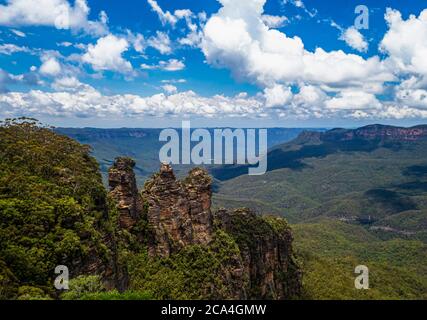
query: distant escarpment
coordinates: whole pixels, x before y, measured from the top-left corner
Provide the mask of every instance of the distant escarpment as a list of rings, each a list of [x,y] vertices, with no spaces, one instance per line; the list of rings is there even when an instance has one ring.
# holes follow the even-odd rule
[[[348,146],[352,146],[351,143],[366,142],[371,146],[382,146],[386,143],[412,142],[427,139],[427,125],[422,125],[411,127],[400,127],[376,124],[353,129],[336,128],[324,132],[308,131],[303,132],[292,142],[301,144],[306,143],[314,144],[329,143],[338,143],[343,147]]]
[[[284,219],[258,216],[247,209],[231,211],[223,209],[213,213],[211,209],[211,179],[205,170],[198,168],[191,170],[186,178],[181,181],[177,180],[170,166],[163,164],[159,172],[147,181],[141,193],[136,192],[132,170],[134,164],[128,159],[118,158],[110,171],[110,194],[116,200],[119,216],[118,221],[137,239],[142,239],[146,247],[142,246],[141,259],[136,261],[129,275],[137,279],[130,283],[137,289],[160,291],[164,298],[282,299],[299,296],[301,288],[301,272],[296,262],[292,248],[292,233]],[[156,277],[162,272],[174,274],[186,287],[181,294],[175,295],[167,293],[168,284],[155,282],[151,277]],[[169,265],[166,269],[150,269],[157,263]],[[193,291],[189,291],[188,286],[194,286]],[[141,279],[140,272],[147,274]],[[143,224],[145,228],[134,228]],[[146,248],[147,256],[143,255]]]
[[[407,127],[399,127],[375,124],[355,129],[334,129],[321,134],[323,140],[341,140],[341,141],[357,139],[376,140],[385,140],[408,141],[415,141],[427,138],[427,126],[423,125],[406,128]]]
[[[267,156],[267,171],[272,171],[285,168],[296,170],[304,169],[305,165],[304,160],[310,158],[322,158],[340,152],[371,152],[381,148],[392,150],[399,150],[406,146],[414,144],[425,143],[427,140],[427,125],[421,125],[408,128],[375,124],[355,129],[349,129],[337,128],[323,132],[315,131],[304,131],[299,134],[297,138],[289,142],[275,146],[268,151]],[[248,170],[249,165],[225,165],[212,168],[210,172],[215,179],[222,181],[230,180],[246,174]]]

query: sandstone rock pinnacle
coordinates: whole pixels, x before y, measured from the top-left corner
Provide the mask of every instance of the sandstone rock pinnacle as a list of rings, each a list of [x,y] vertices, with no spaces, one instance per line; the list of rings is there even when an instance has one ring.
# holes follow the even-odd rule
[[[143,207],[140,195],[139,195],[134,172],[133,170],[135,163],[131,158],[117,158],[109,171],[109,178],[110,194],[117,203],[117,208],[119,212],[119,224],[121,228],[128,229],[132,228],[137,222],[142,212]]]

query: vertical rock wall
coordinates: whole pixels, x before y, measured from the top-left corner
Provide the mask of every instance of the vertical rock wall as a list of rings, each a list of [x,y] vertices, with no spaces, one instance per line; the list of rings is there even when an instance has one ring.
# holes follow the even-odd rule
[[[109,178],[110,194],[117,203],[117,207],[119,214],[119,224],[122,229],[131,229],[138,221],[143,209],[141,198],[139,194],[133,169],[136,163],[132,159],[126,158],[118,158],[110,169],[109,172]]]

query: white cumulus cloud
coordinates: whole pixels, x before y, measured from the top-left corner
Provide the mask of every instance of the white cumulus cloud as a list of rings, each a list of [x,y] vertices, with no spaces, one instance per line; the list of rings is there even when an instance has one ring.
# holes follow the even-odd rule
[[[47,56],[43,56],[42,59],[43,62],[39,69],[40,73],[44,75],[52,76],[56,76],[61,73],[61,66],[57,59],[55,57]]]
[[[207,62],[215,66],[229,68],[236,78],[246,79],[265,87],[271,86],[276,83],[296,83],[301,81],[310,84],[326,85],[330,87],[379,85],[388,80],[392,81],[393,77],[377,56],[368,59],[352,54],[347,54],[340,50],[328,52],[319,47],[313,52],[305,50],[303,41],[297,36],[289,37],[284,33],[274,29],[270,29],[262,20],[263,8],[266,0],[250,0],[243,2],[235,0],[220,0],[222,8],[208,20],[204,28],[204,35],[202,46]]]
[[[282,85],[275,85],[273,86],[265,89],[264,92],[264,96],[266,100],[266,107],[271,107],[284,106],[291,101],[292,97],[293,96],[290,88]]]
[[[337,96],[332,98],[326,102],[326,106],[331,109],[338,109],[359,110],[377,108],[381,108],[382,104],[378,100],[374,94],[369,93],[362,91],[347,90],[342,92]]]
[[[396,100],[401,104],[420,109],[427,109],[427,78],[420,78],[416,76],[411,76],[410,78],[404,81],[398,86],[395,88]]]
[[[346,42],[349,46],[356,50],[361,52],[365,52],[367,51],[369,46],[363,35],[354,26],[347,28],[342,34],[339,40],[342,40]]]
[[[88,46],[87,51],[82,57],[82,61],[91,65],[94,70],[99,71],[109,70],[121,73],[130,73],[133,69],[130,62],[123,58],[123,53],[127,51],[129,47],[129,43],[126,39],[118,37],[112,34],[106,36],[99,39],[95,45],[91,44]]]
[[[161,117],[167,115],[182,115],[189,114],[207,117],[217,117],[222,115],[235,116],[252,116],[256,117],[261,113],[262,105],[258,99],[238,96],[234,97],[229,97],[218,95],[211,97],[202,97],[191,91],[169,94],[158,94],[146,97],[131,94],[106,96],[90,86],[84,85],[73,79],[63,79],[57,82],[57,88],[68,90],[56,92],[46,92],[38,90],[32,90],[26,93],[18,92],[12,92],[0,94],[0,116],[17,116],[21,115],[34,116],[58,116],[89,117],[115,117],[152,116]],[[80,90],[71,90],[77,86]]]
[[[67,0],[6,0],[5,4],[0,5],[0,25],[13,27],[18,26],[50,26],[59,29],[70,29],[74,31],[83,31],[90,34],[99,35],[106,34],[108,29],[107,24],[107,17],[105,12],[101,12],[98,21],[92,21],[88,19],[90,9],[86,0],[75,0],[73,7]]]
[[[149,116],[156,117],[192,115],[211,118],[232,117],[258,118],[263,117],[284,117],[288,119],[331,118],[338,116],[342,118],[365,119],[378,119],[427,118],[427,110],[394,103],[380,103],[373,94],[355,91],[344,91],[333,97],[329,97],[319,88],[309,85],[301,87],[299,92],[293,96],[286,86],[268,89],[263,95],[248,96],[245,92],[231,97],[220,95],[215,95],[211,97],[203,97],[192,91],[178,92],[175,86],[163,86],[166,94],[162,93],[145,97],[133,94],[105,95],[89,85],[82,83],[74,77],[59,77],[53,82],[52,87],[56,92],[49,92],[38,90],[32,90],[28,92],[8,92],[4,85],[21,77],[12,76],[0,71],[0,87],[4,93],[0,93],[0,117],[32,116],[91,117],[96,118],[108,117],[112,118],[123,117],[144,117]]]
[[[392,9],[387,9],[385,16],[389,29],[381,42],[380,47],[383,51],[389,55],[389,61],[394,69],[400,72],[407,72],[427,76],[427,9],[423,10],[418,17],[411,15],[407,20],[403,20],[400,12]]]
[[[52,84],[52,88],[57,91],[75,92],[83,90],[90,90],[91,87],[89,85],[81,83],[76,77],[72,76],[65,76],[67,77],[57,78]]]

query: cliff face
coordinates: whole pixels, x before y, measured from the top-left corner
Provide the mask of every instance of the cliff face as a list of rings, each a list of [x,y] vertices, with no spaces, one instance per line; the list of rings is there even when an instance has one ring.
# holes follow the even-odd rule
[[[292,234],[286,222],[280,218],[261,217],[246,209],[231,211],[223,209],[213,213],[211,209],[211,179],[205,170],[198,168],[191,170],[186,178],[181,181],[177,180],[170,165],[162,165],[160,171],[147,181],[141,194],[137,193],[132,170],[132,163],[119,158],[110,171],[110,180],[111,194],[116,201],[119,212],[119,223],[121,228],[128,228],[138,223],[138,219],[145,219],[149,227],[146,234],[149,254],[152,258],[174,258],[174,255],[192,246],[198,246],[207,251],[213,251],[219,254],[216,241],[218,232],[224,232],[230,236],[239,250],[223,259],[218,276],[226,288],[223,293],[207,288],[210,294],[218,298],[247,299],[283,299],[299,295],[301,286],[301,273],[294,259],[292,248]]]
[[[397,127],[378,125],[372,125],[361,128],[355,130],[347,136],[349,140],[354,137],[361,137],[367,139],[391,139],[405,141],[415,141],[427,137],[427,126],[421,126],[409,128]]]
[[[119,225],[121,228],[129,230],[136,224],[139,219],[143,209],[141,199],[139,195],[134,172],[133,169],[135,165],[134,161],[128,158],[118,158],[109,171],[109,176],[110,196],[116,201],[119,214]]]
[[[407,128],[382,125],[371,125],[352,130],[342,129],[335,129],[325,132],[322,136],[324,140],[333,140],[346,141],[355,139],[374,140],[384,140],[407,141],[416,141],[427,137],[427,126],[418,126]]]
[[[211,187],[212,180],[205,170],[199,168],[195,168],[189,172],[189,174],[183,182],[183,186],[186,192],[190,210],[190,215],[193,231],[193,242],[199,244],[208,244],[212,241],[213,223],[213,216],[211,212],[211,198],[212,194]]]
[[[287,224],[283,219],[275,217],[260,217],[248,209],[241,209],[230,212],[226,210],[219,210],[216,214],[216,218],[220,227],[235,238],[240,250],[242,262],[245,274],[249,275],[249,282],[247,288],[247,293],[250,298],[255,299],[285,299],[288,297],[298,296],[300,293],[301,279],[301,272],[294,258],[292,250],[292,242],[293,240],[291,231]]]
[[[205,171],[198,169],[192,170],[187,178],[182,182],[177,180],[170,165],[162,165],[159,173],[147,182],[142,194],[147,204],[147,213],[148,221],[154,233],[154,241],[151,242],[149,248],[152,255],[168,256],[188,245],[193,244],[198,244],[207,245],[212,239],[212,214],[210,209],[211,201],[210,178]]]

